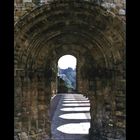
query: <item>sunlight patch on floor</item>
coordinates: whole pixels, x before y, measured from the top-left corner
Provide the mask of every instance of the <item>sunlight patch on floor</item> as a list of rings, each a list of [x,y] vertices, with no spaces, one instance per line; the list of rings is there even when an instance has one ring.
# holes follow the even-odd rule
[[[90,123],[89,122],[86,122],[82,123],[71,123],[62,125],[57,128],[57,130],[63,132],[61,133],[74,134],[88,134],[89,133]]]
[[[90,111],[90,107],[76,107],[70,108],[71,107],[67,108],[62,108],[59,110],[64,111]]]
[[[74,99],[69,98],[65,99],[62,100],[66,101],[88,101],[88,99]]]
[[[90,119],[91,117],[90,118],[90,113],[67,113],[69,114],[64,114],[59,116],[60,118],[65,119]]]
[[[89,101],[80,101],[74,100],[76,101],[62,101],[65,103],[89,103]]]
[[[76,100],[78,99],[67,97],[69,98],[62,98],[65,100]],[[80,100],[81,100],[81,99],[80,98]],[[85,99],[84,98],[84,100],[85,100]]]
[[[72,103],[68,104],[61,104],[64,106],[90,106],[90,104],[88,103],[81,104],[75,103],[72,104]]]

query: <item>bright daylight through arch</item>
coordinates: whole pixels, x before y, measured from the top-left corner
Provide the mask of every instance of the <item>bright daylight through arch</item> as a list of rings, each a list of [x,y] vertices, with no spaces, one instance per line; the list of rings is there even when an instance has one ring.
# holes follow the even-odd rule
[[[58,64],[58,92],[62,93],[65,92],[74,92],[76,89],[76,69],[77,61],[76,57],[75,57],[71,55],[66,55],[62,56],[60,59],[59,57]]]
[[[69,67],[75,69],[76,67],[76,65],[77,61],[75,57],[71,55],[65,55],[61,57],[58,61],[58,67],[62,69],[65,69]]]

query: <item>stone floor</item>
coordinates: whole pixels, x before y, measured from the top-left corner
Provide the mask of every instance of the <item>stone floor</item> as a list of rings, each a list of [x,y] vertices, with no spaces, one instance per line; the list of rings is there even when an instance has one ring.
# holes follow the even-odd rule
[[[90,125],[90,115],[89,111],[90,109],[90,105],[89,100],[82,95],[80,94],[61,94],[61,98],[57,106],[57,108],[53,116],[51,126],[52,135],[52,139],[57,140],[88,140],[88,133]]]

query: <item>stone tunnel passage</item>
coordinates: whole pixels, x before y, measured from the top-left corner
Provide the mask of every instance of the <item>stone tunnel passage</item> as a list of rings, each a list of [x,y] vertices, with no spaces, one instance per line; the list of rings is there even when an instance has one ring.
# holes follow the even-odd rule
[[[68,94],[67,93],[63,94],[55,95],[58,96],[54,98],[59,98],[59,100],[57,103],[55,102],[57,105],[52,117],[51,126],[52,140],[53,138],[56,140],[88,140],[88,137],[90,125],[90,118],[91,120],[90,113],[90,104],[88,99],[82,95],[80,94]],[[53,110],[52,111],[53,113]]]
[[[51,131],[48,113],[50,106],[50,100],[53,95],[58,93],[56,91],[57,85],[56,81],[57,73],[57,62],[60,57],[66,54],[71,54],[77,58],[77,93],[86,93],[86,95],[90,101],[90,113],[91,117],[89,134],[90,136],[90,140],[125,140],[125,95],[126,93],[125,86],[125,23],[118,16],[111,13],[104,8],[94,3],[82,0],[56,0],[48,4],[37,7],[27,14],[22,17],[19,21],[15,23],[14,36],[14,57],[15,71],[14,75],[15,85],[15,103],[14,116],[15,122],[14,126],[15,130],[15,138],[19,140],[31,139],[36,140],[42,140],[46,137],[50,137],[50,131]],[[70,106],[68,102],[64,102],[65,106],[62,107],[60,112],[62,113],[70,111],[72,107]],[[66,116],[65,113],[59,119],[66,121],[66,117],[70,117],[70,115]],[[88,108],[88,103],[82,103]],[[59,129],[62,129],[61,123],[59,127]],[[63,127],[69,127],[70,124]],[[87,123],[83,125],[88,125]]]

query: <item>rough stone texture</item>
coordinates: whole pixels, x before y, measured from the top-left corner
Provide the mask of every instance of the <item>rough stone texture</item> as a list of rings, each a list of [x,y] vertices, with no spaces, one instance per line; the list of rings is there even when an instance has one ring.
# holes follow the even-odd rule
[[[19,1],[20,0],[15,0],[14,3],[14,18],[16,23],[21,17],[27,14],[37,7],[41,5],[47,4],[55,0],[44,0],[46,1],[39,0],[35,0],[28,2],[27,2],[23,0]],[[105,8],[111,12],[112,12],[117,15],[121,17],[119,18],[125,19],[125,14],[126,4],[126,0],[80,0],[83,1],[90,1],[92,3],[97,4]]]
[[[82,93],[90,99],[91,107],[90,114],[91,112],[91,127],[89,131],[90,139],[99,140],[108,140],[125,139],[125,24],[122,20],[105,9],[89,2],[73,0],[75,1],[67,0],[62,1],[55,1],[48,5],[44,5],[35,9],[27,15],[22,18],[19,22],[15,24],[15,68],[15,138],[20,137],[23,139],[44,139],[43,137],[51,137],[50,126],[50,111],[49,113],[51,95],[54,95],[57,90],[57,85],[56,81],[57,73],[57,62],[60,57],[66,54],[71,54],[77,58],[77,92]]]

